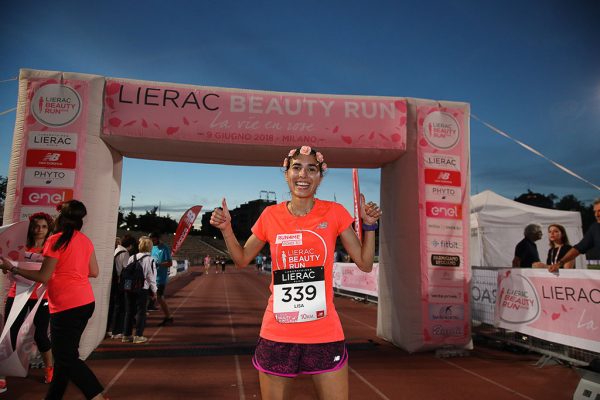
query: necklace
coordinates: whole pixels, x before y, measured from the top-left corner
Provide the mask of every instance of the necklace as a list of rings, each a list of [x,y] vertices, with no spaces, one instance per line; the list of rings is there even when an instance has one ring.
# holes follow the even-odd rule
[[[305,216],[310,213],[310,212],[314,206],[315,202],[314,199],[313,199],[308,209],[303,211],[297,210],[294,206],[292,201],[288,202],[288,209],[291,213],[293,215],[297,217],[301,217]]]
[[[556,252],[552,261],[553,261],[553,264],[556,264],[558,262],[558,258],[562,245],[562,244],[555,247],[556,251]]]

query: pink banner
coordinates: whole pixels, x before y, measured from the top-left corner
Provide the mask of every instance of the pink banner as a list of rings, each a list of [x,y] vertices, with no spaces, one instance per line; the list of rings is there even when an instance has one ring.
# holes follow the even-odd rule
[[[192,228],[193,224],[194,223],[202,208],[202,206],[198,205],[189,209],[185,212],[181,218],[177,229],[175,235],[173,243],[172,253],[175,254],[181,247],[184,241]]]
[[[406,149],[406,100],[397,98],[348,96],[284,93],[208,87],[165,85],[156,83],[107,79],[105,92],[104,135],[141,136],[148,138],[202,142],[248,144],[270,144],[286,146],[305,144],[326,147],[346,147]]]
[[[56,205],[79,196],[82,181],[81,170],[83,150],[85,145],[87,114],[88,83],[84,81],[83,80],[32,79],[28,80],[26,112],[24,127],[24,139],[22,145],[20,165],[16,191],[16,205],[14,211],[14,220],[25,220],[33,213],[43,211],[53,216],[57,214]]]
[[[596,352],[600,352],[600,272],[591,270],[561,270],[555,275],[545,270],[527,269],[503,269],[498,273],[498,296],[496,304],[496,322],[500,327],[521,332],[547,340]]]
[[[424,343],[436,345],[451,344],[467,344],[470,339],[470,320],[469,287],[470,273],[468,257],[469,210],[468,171],[468,140],[465,129],[465,117],[464,110],[433,106],[422,106],[417,108],[418,118],[419,205],[420,214],[421,262],[421,287]]]
[[[352,263],[334,263],[333,282],[335,288],[357,293],[378,297],[378,274],[379,264],[374,262],[372,271],[370,273],[366,273],[357,268],[356,264]]]

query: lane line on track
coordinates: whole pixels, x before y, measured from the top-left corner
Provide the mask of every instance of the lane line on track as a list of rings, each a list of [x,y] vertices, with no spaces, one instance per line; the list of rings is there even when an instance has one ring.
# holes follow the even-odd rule
[[[245,400],[245,393],[243,381],[241,371],[239,359],[237,353],[234,358],[236,369],[236,373],[239,395],[240,400]],[[228,278],[224,277],[223,282],[225,289],[225,294],[228,313],[228,317],[231,329],[232,342],[235,343],[237,342],[235,332],[232,316],[230,303],[228,293],[227,282]]]
[[[491,379],[485,377],[477,373],[467,369],[459,365],[449,361],[443,359],[439,359],[442,361],[461,370],[481,379],[505,390],[522,398],[529,400],[536,400],[515,390],[501,384]]]
[[[182,307],[195,292],[198,287],[206,280],[199,279],[196,279],[202,276],[202,275],[199,276],[193,279],[198,281],[198,283],[182,301],[172,313],[172,316]],[[162,331],[163,326],[160,326],[155,332],[149,339],[148,342],[152,341],[158,333]]]
[[[111,388],[118,380],[124,373],[133,362],[136,359],[132,358],[121,368],[121,369],[113,378],[109,383],[104,389],[104,393],[108,392]]]
[[[115,385],[118,380],[126,371],[129,367],[135,360],[135,358],[131,358],[127,363],[113,378],[109,383],[103,392],[106,393],[111,387]],[[186,303],[189,298],[196,290],[200,286],[204,280],[198,279],[199,283],[195,286],[185,298],[175,310],[173,314],[184,304]],[[153,334],[151,338],[147,341],[150,342],[163,327],[159,327],[159,329]]]
[[[370,325],[354,318],[349,316],[345,313],[342,313],[337,310],[337,307],[336,310],[339,316],[341,316],[345,319],[348,319],[376,331],[377,330],[376,327]]]
[[[386,400],[391,400],[386,395],[382,393],[379,389],[372,384],[355,370],[352,367],[348,366],[349,370],[354,374],[365,384],[370,388],[378,395],[383,399]]]

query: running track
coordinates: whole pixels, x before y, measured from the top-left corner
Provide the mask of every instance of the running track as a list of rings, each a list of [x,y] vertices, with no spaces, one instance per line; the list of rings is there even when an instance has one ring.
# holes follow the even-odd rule
[[[126,344],[108,339],[91,355],[87,362],[105,386],[109,399],[229,399],[252,400],[261,399],[257,373],[251,365],[251,355],[258,336],[262,316],[268,297],[269,274],[256,274],[254,267],[238,270],[229,265],[226,274],[203,273],[199,267],[192,267],[191,272],[171,282],[167,289],[167,300],[174,314],[175,325],[157,328],[162,313],[151,312],[145,334],[150,339],[147,344],[139,345]],[[340,296],[335,303],[343,324],[350,353],[350,398],[382,400],[411,399],[427,400],[484,399],[571,399],[579,380],[576,371],[565,366],[553,365],[540,368],[533,366],[538,356],[518,354],[477,346],[469,357],[438,358],[432,353],[410,354],[376,337],[376,305],[357,302]],[[8,378],[8,392],[0,394],[0,399],[41,399],[46,391],[41,370],[33,369],[27,378]],[[295,400],[317,398],[309,377],[299,377],[294,383]],[[79,391],[71,384],[64,399],[84,399]]]

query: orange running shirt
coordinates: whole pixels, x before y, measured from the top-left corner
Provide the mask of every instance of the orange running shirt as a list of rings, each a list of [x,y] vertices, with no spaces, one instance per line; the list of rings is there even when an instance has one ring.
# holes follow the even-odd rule
[[[94,249],[92,243],[89,238],[79,231],[76,230],[68,246],[55,251],[51,248],[56,242],[62,233],[55,234],[49,237],[45,244],[43,254],[46,257],[50,257],[58,259],[55,269],[48,283],[49,309],[51,314],[88,304],[95,301],[92,287],[89,281],[89,261]]]
[[[315,267],[324,266],[327,316],[313,321],[292,323],[281,323],[276,320],[273,311],[273,271],[270,286],[271,295],[263,318],[260,336],[266,339],[279,342],[313,344],[345,340],[341,324],[333,303],[333,266],[336,238],[353,223],[353,219],[345,208],[337,203],[315,199],[314,207],[307,216],[295,217],[288,211],[286,202],[267,207],[251,230],[260,241],[269,242],[272,262],[272,270]]]

